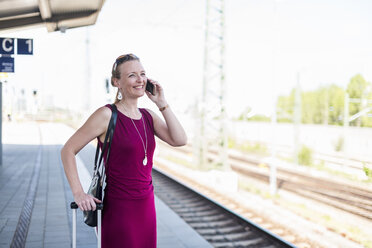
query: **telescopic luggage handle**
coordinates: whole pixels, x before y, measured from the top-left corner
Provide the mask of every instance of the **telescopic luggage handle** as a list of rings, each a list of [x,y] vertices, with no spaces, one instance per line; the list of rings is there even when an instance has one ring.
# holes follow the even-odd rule
[[[78,206],[75,201],[70,203],[70,208],[71,208],[73,212],[72,217],[72,248],[76,248],[76,212],[78,208]],[[97,239],[97,247],[100,248],[101,248],[101,212],[103,208],[103,203],[97,203],[96,206],[98,219],[98,223],[96,231]]]
[[[79,206],[75,203],[77,202],[71,202],[70,207],[72,209],[77,209],[78,207]],[[96,203],[96,209],[98,210],[102,210],[103,208],[103,204],[101,203]]]

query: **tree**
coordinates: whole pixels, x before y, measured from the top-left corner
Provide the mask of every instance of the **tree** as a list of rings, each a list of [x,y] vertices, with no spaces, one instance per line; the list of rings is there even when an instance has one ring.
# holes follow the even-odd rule
[[[302,95],[302,122],[305,123],[324,124],[328,124],[329,118],[328,119],[329,113],[329,87],[324,86],[314,91],[304,92]]]
[[[345,93],[344,89],[335,84],[323,86],[315,90],[301,93],[301,105],[302,123],[320,124],[343,125],[344,117],[344,105]],[[358,74],[352,77],[347,87],[347,92],[350,98],[360,99],[360,102],[351,102],[349,106],[349,116],[352,116],[368,106],[368,99],[372,99],[372,84],[365,80],[362,75]],[[292,89],[289,95],[285,96],[279,96],[277,106],[277,112],[278,122],[293,122],[295,95],[295,89]],[[362,116],[355,121],[350,124],[352,125],[372,127],[372,118],[366,116]],[[242,113],[242,117],[247,115],[247,110]],[[267,120],[267,118],[262,118],[262,120]]]
[[[344,100],[345,92],[342,88],[334,84],[327,86],[322,86],[316,90],[302,93],[302,123],[323,124],[343,125]],[[295,90],[293,89],[289,96],[280,96],[278,100],[278,122],[293,122],[294,100]]]
[[[350,116],[355,114],[359,112],[365,107],[366,107],[363,101],[363,99],[368,99],[370,96],[370,90],[371,84],[365,80],[361,74],[358,74],[351,78],[351,79],[347,87],[347,94],[348,92],[350,98],[362,99],[361,100],[361,102],[351,102],[349,106],[349,112]],[[351,123],[351,125],[361,126],[362,124],[363,119],[365,123],[369,121],[364,117],[360,118],[356,119],[356,121]]]
[[[289,96],[280,96],[278,97],[277,108],[277,118],[278,122],[292,122],[293,120],[294,108],[295,90],[293,89],[290,94]]]
[[[339,125],[343,125],[344,106],[345,92],[342,88],[334,84],[329,86],[328,90],[329,100],[329,124]]]

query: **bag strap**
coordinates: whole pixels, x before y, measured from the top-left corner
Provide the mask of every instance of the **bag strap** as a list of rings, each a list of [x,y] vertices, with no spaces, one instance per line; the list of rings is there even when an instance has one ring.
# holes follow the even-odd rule
[[[109,133],[110,131],[109,137],[108,150],[106,156],[106,167],[108,167],[109,158],[111,147],[114,131],[116,126],[117,116],[117,108],[115,104],[112,104],[112,117],[113,115],[112,122],[112,126],[109,126],[108,129]],[[102,158],[101,159],[102,161]]]
[[[113,135],[116,126],[117,114],[117,109],[115,104],[111,104],[111,107],[112,113],[108,127],[104,141],[101,153],[99,151],[99,144],[97,143],[94,166],[94,175],[98,172],[100,167],[102,163],[103,156],[108,144],[108,150],[106,156],[106,164],[108,164],[109,154],[110,152]],[[97,155],[101,154],[100,155],[100,156]],[[103,168],[102,171],[103,173]]]
[[[95,173],[97,168],[97,164],[99,152],[99,143],[97,142],[96,150],[94,164],[94,170],[93,171],[95,175]]]
[[[117,108],[115,104],[112,104],[112,112],[113,118],[112,126],[108,128],[109,132],[110,132],[109,137],[110,137],[108,151],[107,150],[106,162],[106,166],[102,166],[102,168],[101,175],[102,175],[100,183],[102,187],[101,190],[102,188],[101,196],[103,196],[103,190],[104,192],[103,183],[104,183],[106,179],[106,175],[105,171],[106,169],[108,174],[109,162],[108,164],[111,147],[114,131],[116,126],[117,116]]]

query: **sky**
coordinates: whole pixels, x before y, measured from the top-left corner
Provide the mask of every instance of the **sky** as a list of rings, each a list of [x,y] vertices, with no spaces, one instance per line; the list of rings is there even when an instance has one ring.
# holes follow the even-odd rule
[[[206,1],[196,0],[146,0],[138,1],[116,0],[106,0],[95,26],[71,29],[63,33],[58,32],[48,33],[45,27],[8,33],[1,32],[0,37],[34,38],[34,56],[15,55],[16,74],[9,75],[8,86],[19,92],[21,88],[26,90],[26,94],[37,89],[44,104],[75,110],[81,109],[89,99],[92,110],[105,104],[109,96],[105,92],[105,80],[110,77],[112,64],[120,54],[133,53],[140,57],[148,76],[158,81],[164,88],[169,103],[178,111],[187,113],[201,94],[203,79],[204,33]],[[311,90],[323,85],[336,84],[344,88],[353,76],[360,73],[371,83],[372,76],[372,1],[362,0],[225,0],[226,40],[226,93],[228,117],[236,117],[248,107],[252,108],[255,112],[269,115],[273,108],[273,100],[276,96],[288,94],[299,79],[302,90]],[[140,101],[141,106],[157,109],[148,99],[144,98]],[[111,95],[114,95],[115,89],[111,88]],[[89,37],[89,47],[85,44]]]

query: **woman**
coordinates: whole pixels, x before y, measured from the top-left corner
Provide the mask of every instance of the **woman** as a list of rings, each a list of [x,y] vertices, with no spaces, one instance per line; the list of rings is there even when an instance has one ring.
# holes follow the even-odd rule
[[[156,247],[156,219],[151,171],[153,163],[153,155],[155,147],[155,135],[172,146],[181,146],[186,144],[187,138],[183,128],[172,111],[165,98],[163,89],[160,84],[153,80],[149,80],[154,86],[154,96],[146,90],[147,77],[138,57],[132,54],[127,54],[117,58],[113,66],[111,81],[112,85],[118,88],[115,104],[118,110],[118,116],[111,147],[109,163],[106,167],[107,184],[105,189],[104,206],[102,217],[102,247],[109,248],[117,247],[144,248]],[[96,137],[101,148],[111,116],[111,104],[97,109],[66,143],[61,152],[61,156],[67,178],[69,182],[75,201],[82,211],[95,210],[96,205],[101,201],[85,193],[79,180],[76,165],[75,155],[87,144]],[[137,107],[138,99],[146,94],[157,106],[164,118],[165,122],[156,114],[150,110]]]

